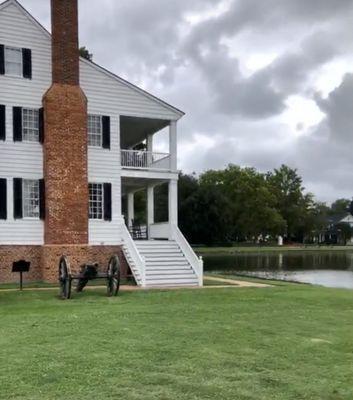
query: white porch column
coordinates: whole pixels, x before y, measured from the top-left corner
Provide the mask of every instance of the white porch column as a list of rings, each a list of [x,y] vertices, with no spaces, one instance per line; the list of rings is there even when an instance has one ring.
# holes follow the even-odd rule
[[[150,238],[150,227],[153,223],[154,225],[154,185],[148,185],[147,190],[147,224],[149,235]]]
[[[168,199],[169,219],[169,224],[172,225],[177,225],[178,223],[178,181],[176,180],[170,180],[169,183],[169,194]]]
[[[170,168],[173,172],[177,170],[177,123],[176,121],[172,121],[170,122],[169,133],[169,143],[170,163]]]
[[[128,215],[128,219],[127,223],[128,227],[130,227],[134,218],[134,192],[128,192],[127,197]]]
[[[147,152],[148,167],[152,166],[153,160],[152,151],[153,153],[153,134],[148,134],[147,137],[146,144],[147,150],[148,154]]]
[[[153,150],[153,134],[148,134],[147,137],[146,143],[147,147],[147,151],[152,152]]]

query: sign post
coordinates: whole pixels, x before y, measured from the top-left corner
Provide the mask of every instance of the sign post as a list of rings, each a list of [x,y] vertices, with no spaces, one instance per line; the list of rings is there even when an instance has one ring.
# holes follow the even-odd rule
[[[29,272],[30,266],[31,263],[24,260],[19,260],[21,261],[13,262],[12,271],[14,273],[20,273],[20,289],[22,292],[23,288],[23,272]]]

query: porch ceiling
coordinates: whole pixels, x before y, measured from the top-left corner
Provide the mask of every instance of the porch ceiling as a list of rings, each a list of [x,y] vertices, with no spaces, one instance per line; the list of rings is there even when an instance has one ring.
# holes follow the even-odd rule
[[[166,179],[152,179],[136,178],[132,178],[122,177],[122,183],[121,187],[122,195],[126,195],[128,192],[135,191],[133,192],[138,191],[146,189],[149,184],[160,185],[169,181]]]
[[[120,128],[121,148],[126,149],[131,147],[145,140],[148,134],[153,134],[168,126],[170,122],[169,120],[154,119],[124,116],[120,116]]]

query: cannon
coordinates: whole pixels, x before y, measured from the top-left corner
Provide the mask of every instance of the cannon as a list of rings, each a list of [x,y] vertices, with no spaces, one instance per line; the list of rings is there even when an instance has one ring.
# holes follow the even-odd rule
[[[106,272],[102,273],[98,272],[99,266],[97,263],[91,264],[86,264],[82,265],[79,273],[75,275],[71,271],[70,264],[66,256],[60,257],[58,273],[60,292],[60,298],[66,300],[71,298],[72,294],[72,282],[77,279],[76,292],[82,292],[84,288],[90,280],[99,279],[105,279],[107,288],[107,297],[117,296],[120,285],[120,262],[118,256],[115,255],[110,258]]]

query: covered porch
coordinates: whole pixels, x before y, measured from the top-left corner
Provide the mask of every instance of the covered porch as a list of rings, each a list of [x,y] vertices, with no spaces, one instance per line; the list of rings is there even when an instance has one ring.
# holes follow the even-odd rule
[[[160,119],[154,118],[146,118],[130,116],[120,116],[120,136],[121,158],[121,166],[123,169],[138,170],[164,171],[165,172],[177,170],[177,122],[173,120]],[[162,140],[168,143],[168,152],[160,152],[154,148],[154,135],[162,131]]]
[[[171,239],[171,227],[178,225],[178,201],[177,176],[170,178],[157,177],[153,178],[142,177],[122,176],[122,213],[124,217],[125,223],[131,235],[134,240],[146,240],[161,239],[166,240]]]

